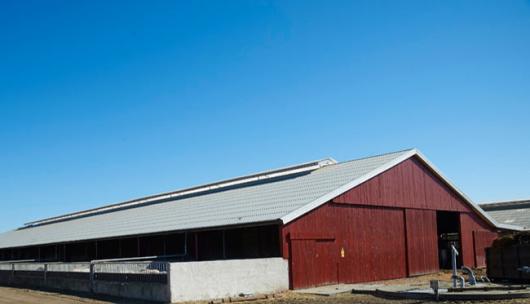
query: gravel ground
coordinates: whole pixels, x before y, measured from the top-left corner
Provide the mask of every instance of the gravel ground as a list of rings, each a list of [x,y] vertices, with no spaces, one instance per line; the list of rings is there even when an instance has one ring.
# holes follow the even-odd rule
[[[277,295],[273,298],[265,300],[260,300],[245,302],[238,302],[241,304],[421,304],[452,303],[467,304],[471,303],[492,304],[530,304],[530,299],[519,299],[499,301],[463,302],[438,302],[419,300],[406,300],[386,299],[368,295],[364,295],[345,293],[330,297],[300,294],[289,291]],[[55,303],[65,303],[69,304],[78,303],[95,304],[118,303],[146,303],[146,302],[105,298],[99,299],[86,298],[79,296],[66,295],[62,294],[23,289],[0,287],[0,304],[9,303],[19,303],[23,304],[30,303],[48,304]],[[445,282],[449,281],[450,275],[449,271],[417,277],[379,282],[376,283],[388,285],[403,284],[416,286],[423,285],[428,285],[429,280],[440,280]],[[194,304],[204,304],[209,302],[194,302]]]
[[[333,297],[315,296],[308,296],[296,294],[289,292],[274,299],[261,301],[251,302],[257,304],[429,304],[452,303],[467,304],[471,303],[492,304],[530,304],[530,299],[518,299],[506,301],[492,301],[470,302],[435,302],[420,300],[402,300],[386,299],[368,295],[341,294]]]
[[[241,302],[239,303],[258,304],[430,304],[451,303],[449,302],[436,302],[413,300],[395,300],[385,299],[367,295],[342,294],[330,297],[320,296],[304,295],[296,294],[292,292],[286,292],[272,299],[247,302]],[[64,303],[69,304],[81,304],[79,303],[92,304],[125,303],[146,303],[135,301],[110,299],[102,300],[45,292],[23,289],[8,288],[0,287],[0,304],[9,304],[13,303],[28,304],[38,303],[41,304]],[[476,302],[483,304],[530,304],[530,299],[518,299],[520,300],[498,301],[488,301]],[[460,304],[468,304],[474,302],[457,302]]]

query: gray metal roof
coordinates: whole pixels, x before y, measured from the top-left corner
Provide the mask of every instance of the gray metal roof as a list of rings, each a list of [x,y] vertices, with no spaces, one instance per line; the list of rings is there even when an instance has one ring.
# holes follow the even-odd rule
[[[483,209],[498,222],[501,223],[520,226],[527,230],[530,229],[530,200],[520,200],[516,201],[510,201],[493,203],[483,204],[479,206]]]
[[[84,214],[83,216],[68,218],[55,222],[39,224],[0,234],[0,248],[16,247],[115,237],[171,231],[263,222],[278,221],[288,215],[304,211],[304,206],[308,206],[347,185],[380,169],[389,168],[389,164],[396,164],[416,153],[415,150],[407,150],[335,164],[329,162],[312,170],[297,172],[291,174],[247,182],[182,196],[166,201],[133,206],[123,209],[117,209],[105,212]]]

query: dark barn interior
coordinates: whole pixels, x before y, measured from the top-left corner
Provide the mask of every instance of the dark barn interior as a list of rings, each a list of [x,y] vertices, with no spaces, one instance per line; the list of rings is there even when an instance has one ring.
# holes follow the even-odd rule
[[[460,230],[460,216],[458,212],[437,211],[436,215],[438,238],[439,261],[440,269],[451,269],[452,265],[451,256],[451,245],[454,245],[459,252],[461,251]],[[462,259],[460,254],[457,260],[457,267],[462,266]]]
[[[0,261],[21,260],[32,260],[42,262],[83,262],[106,259],[117,259],[147,257],[156,257],[164,259],[182,261],[194,261],[275,257],[281,256],[280,251],[279,229],[278,225],[256,226],[227,228],[212,230],[178,232],[119,238],[57,244],[7,249],[0,250]]]

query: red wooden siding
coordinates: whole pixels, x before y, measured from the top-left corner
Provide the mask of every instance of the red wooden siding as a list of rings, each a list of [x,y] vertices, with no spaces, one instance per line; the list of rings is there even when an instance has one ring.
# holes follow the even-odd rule
[[[461,212],[461,238],[463,259],[464,265],[477,266],[483,266],[483,251],[491,242],[480,240],[478,244],[479,248],[475,248],[473,237],[473,231],[488,231],[494,234],[496,230],[479,217],[466,201],[435,175],[431,171],[422,161],[416,158],[411,158],[337,197],[332,202],[339,203],[361,205],[370,205],[431,210]],[[418,270],[410,269],[413,273]]]
[[[438,241],[436,215],[436,211],[429,210],[405,209],[406,219],[407,247],[408,271],[408,275],[418,275],[435,272],[439,270],[438,250]]]
[[[437,211],[450,211],[459,213],[460,225],[462,260],[466,266],[484,266],[484,248],[490,245],[495,235],[495,229],[481,219],[459,194],[453,190],[440,179],[419,159],[411,158],[335,198],[319,208],[282,227],[282,253],[285,258],[290,258],[291,288],[299,288],[336,282],[345,283],[364,282],[396,278],[434,272],[439,269],[438,248]],[[288,235],[297,238],[289,243]],[[345,251],[341,258],[341,249]],[[325,255],[327,262],[322,262]]]
[[[475,256],[475,267],[486,267],[486,254],[485,249],[491,246],[493,242],[497,237],[497,233],[486,231],[473,231],[473,236]]]
[[[472,210],[459,195],[433,174],[419,159],[413,158],[407,160],[387,171],[375,177],[337,197],[333,201],[339,203],[343,203],[395,207],[466,212],[471,212]]]
[[[489,247],[497,236],[496,232],[475,214],[467,213],[469,214],[461,214],[460,217],[461,242],[462,248],[462,257],[464,265],[479,267],[485,267],[485,248]]]
[[[331,204],[326,204],[284,227],[283,231],[284,247],[284,255],[288,250],[288,235],[294,235],[306,233],[315,234],[324,232],[335,236],[336,247],[328,246],[334,252],[330,259],[336,258],[337,264],[337,280],[342,283],[364,282],[404,277],[407,275],[406,260],[404,215],[402,210],[397,209]],[[300,268],[304,262],[297,261],[312,259],[315,253],[314,249],[308,249],[307,245],[303,245],[306,250],[299,250],[298,241],[291,241],[291,287],[299,288],[323,284],[327,277],[317,278],[308,278],[300,279],[300,273],[310,276],[317,276],[326,270],[322,269],[317,271]],[[329,265],[316,265],[317,268],[333,267]],[[341,249],[344,249],[344,257],[341,257]]]
[[[292,256],[297,258],[291,260],[292,277],[290,282],[296,282],[296,287],[305,287],[329,284],[333,284],[338,282],[337,261],[338,258],[337,253],[336,243],[334,239],[307,239],[291,239],[291,252]]]

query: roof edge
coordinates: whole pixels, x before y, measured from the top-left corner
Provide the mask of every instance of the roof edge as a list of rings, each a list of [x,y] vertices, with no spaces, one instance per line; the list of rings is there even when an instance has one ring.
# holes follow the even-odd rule
[[[138,207],[146,204],[155,203],[159,201],[165,201],[187,195],[200,193],[224,188],[237,185],[241,185],[257,181],[261,181],[273,178],[292,175],[315,170],[338,162],[332,158],[328,157],[323,159],[271,170],[258,172],[253,174],[232,178],[215,182],[174,191],[157,194],[114,204],[106,205],[99,207],[39,220],[26,223],[19,229],[23,229],[63,221],[70,220],[98,213],[111,211],[115,209]]]
[[[524,230],[523,227],[512,225],[498,223],[494,218],[489,215],[477,204],[455,185],[431,162],[423,155],[420,151],[416,150],[417,156],[426,164],[430,167],[433,172],[455,191],[471,206],[473,210],[487,222],[494,227],[500,229],[509,230],[520,231]]]
[[[372,178],[393,167],[415,155],[416,155],[417,151],[416,149],[411,149],[409,151],[378,168],[346,184],[329,193],[298,209],[297,209],[281,218],[282,222],[286,224],[294,220],[310,211],[314,210],[327,202],[351,189]]]
[[[522,200],[519,200],[503,201],[487,203],[480,203],[479,205],[482,209],[486,211],[505,210],[517,209],[530,207],[530,199],[526,199]]]
[[[378,168],[352,181],[300,208],[282,217],[281,219],[284,224],[288,224],[303,215],[317,208],[338,196],[380,174],[396,166],[406,160],[414,156],[418,157],[422,161],[441,179],[451,188],[458,193],[479,216],[491,225],[498,229],[518,231],[524,231],[523,227],[513,225],[501,224],[497,222],[475,203],[448,179],[443,175],[441,171],[421,153],[418,149],[414,148],[409,151]]]

